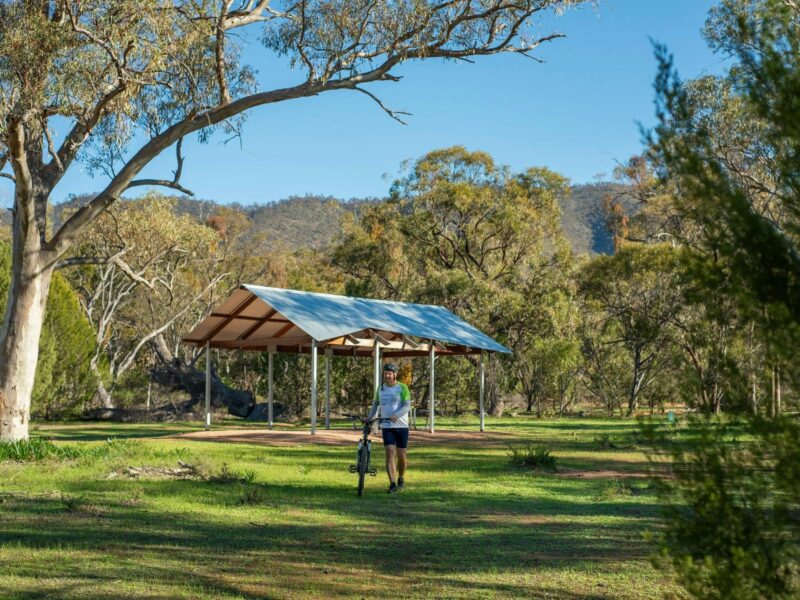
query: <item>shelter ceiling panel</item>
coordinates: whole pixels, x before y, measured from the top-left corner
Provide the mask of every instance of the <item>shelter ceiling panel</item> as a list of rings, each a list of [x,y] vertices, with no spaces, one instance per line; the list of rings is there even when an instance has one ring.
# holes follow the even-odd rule
[[[235,340],[251,326],[253,322],[248,320],[233,318],[225,326],[214,335],[214,340]]]
[[[249,305],[240,312],[240,316],[252,318],[262,318],[270,315],[273,309],[271,307],[261,300],[257,300]],[[275,315],[276,318],[286,318],[275,314]]]
[[[283,338],[272,338],[240,340],[218,340],[211,343],[211,347],[221,348],[251,350],[266,351],[271,347],[283,347],[287,353],[301,353],[310,352],[310,348],[312,340],[308,335],[295,335],[297,334]]]
[[[258,340],[276,338],[282,330],[286,330],[285,335],[290,332],[286,329],[288,325],[288,321],[283,320],[277,322],[269,321],[262,323],[252,334],[247,337],[248,340]]]
[[[186,340],[198,341],[204,339],[207,335],[221,324],[225,319],[221,317],[210,316],[200,323],[187,335]]]
[[[225,300],[212,311],[213,313],[230,315],[241,305],[247,300],[251,293],[244,289],[237,289]]]

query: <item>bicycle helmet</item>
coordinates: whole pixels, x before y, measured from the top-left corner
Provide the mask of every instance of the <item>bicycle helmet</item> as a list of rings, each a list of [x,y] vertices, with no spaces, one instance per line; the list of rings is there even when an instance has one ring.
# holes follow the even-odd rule
[[[389,371],[394,373],[398,373],[398,367],[392,363],[388,363],[384,365],[383,370],[384,371]]]

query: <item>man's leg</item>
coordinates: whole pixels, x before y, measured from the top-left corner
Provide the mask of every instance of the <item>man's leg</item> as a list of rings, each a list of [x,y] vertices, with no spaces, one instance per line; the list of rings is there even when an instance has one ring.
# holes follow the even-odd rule
[[[391,484],[395,484],[397,480],[397,469],[396,464],[397,448],[395,444],[385,446],[386,456],[386,470]]]
[[[407,464],[407,448],[397,448],[397,472],[399,478],[403,478],[406,470]]]
[[[398,477],[397,484],[399,489],[404,489],[404,477],[407,466],[407,451],[409,436],[409,430],[405,428],[397,431],[396,435],[398,459],[397,461]]]

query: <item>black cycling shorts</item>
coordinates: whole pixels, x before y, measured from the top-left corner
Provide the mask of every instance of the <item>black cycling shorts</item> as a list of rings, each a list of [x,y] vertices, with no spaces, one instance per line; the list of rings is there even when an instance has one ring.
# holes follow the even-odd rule
[[[384,446],[395,445],[397,448],[404,449],[408,448],[409,430],[406,426],[402,428],[383,428],[382,431]]]

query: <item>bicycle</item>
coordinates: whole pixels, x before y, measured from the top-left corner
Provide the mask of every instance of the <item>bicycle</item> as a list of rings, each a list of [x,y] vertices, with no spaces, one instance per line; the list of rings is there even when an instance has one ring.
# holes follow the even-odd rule
[[[356,464],[349,465],[349,473],[357,473],[359,477],[357,495],[362,497],[366,475],[377,476],[377,469],[370,468],[371,448],[371,442],[370,437],[373,423],[377,421],[386,422],[390,420],[378,418],[368,419],[357,415],[345,414],[344,416],[353,421],[360,421],[362,424],[362,439],[359,440],[357,447]]]

